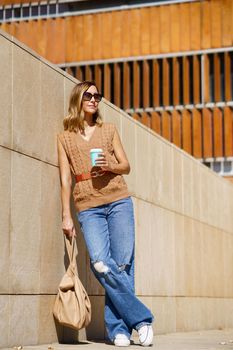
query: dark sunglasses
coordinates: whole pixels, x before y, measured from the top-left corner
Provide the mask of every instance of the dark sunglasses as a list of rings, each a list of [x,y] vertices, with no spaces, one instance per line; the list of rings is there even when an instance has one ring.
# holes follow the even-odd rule
[[[100,102],[102,98],[102,95],[98,93],[91,94],[90,92],[84,92],[83,94],[83,98],[81,98],[85,101],[89,101],[93,98],[91,97],[94,97],[94,99],[96,102]]]

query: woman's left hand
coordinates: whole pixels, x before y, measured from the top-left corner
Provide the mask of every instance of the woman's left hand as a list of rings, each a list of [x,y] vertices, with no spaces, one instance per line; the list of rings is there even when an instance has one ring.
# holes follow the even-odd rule
[[[95,162],[95,165],[99,167],[104,171],[111,171],[111,169],[109,163],[106,158],[106,156],[104,152],[100,153],[99,154],[99,155]]]

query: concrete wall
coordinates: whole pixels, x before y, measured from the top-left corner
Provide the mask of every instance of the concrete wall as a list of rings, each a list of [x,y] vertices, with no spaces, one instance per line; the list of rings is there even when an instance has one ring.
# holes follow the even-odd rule
[[[58,284],[64,272],[64,250],[61,223],[60,185],[57,165],[56,134],[62,130],[62,122],[67,106],[67,99],[75,80],[53,66],[4,33],[0,31],[0,74],[1,78],[0,93],[0,192],[1,196],[0,225],[0,347],[51,342],[58,339],[73,341],[78,335],[55,325],[51,312]],[[109,103],[105,101],[100,106],[105,120],[113,122],[117,125],[132,167],[131,173],[126,178],[135,203],[136,230],[136,293],[153,311],[156,317],[155,329],[157,333],[216,328],[233,327],[233,185],[221,178],[180,150],[146,128]],[[103,319],[101,315],[104,300],[103,291],[91,275],[83,240],[80,234],[78,239],[80,276],[92,300],[93,321],[87,329],[80,332],[79,338],[104,336]]]

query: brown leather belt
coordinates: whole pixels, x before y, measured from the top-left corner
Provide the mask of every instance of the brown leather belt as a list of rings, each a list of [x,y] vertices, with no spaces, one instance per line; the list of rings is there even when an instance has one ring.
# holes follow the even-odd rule
[[[75,175],[76,182],[78,182],[88,180],[92,178],[98,177],[103,175],[108,172],[106,171],[101,170],[99,171],[95,171],[84,173],[77,175]]]

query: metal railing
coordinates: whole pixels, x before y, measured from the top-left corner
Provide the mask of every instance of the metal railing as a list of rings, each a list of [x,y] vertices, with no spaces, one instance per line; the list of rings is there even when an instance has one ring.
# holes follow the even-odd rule
[[[69,73],[81,80],[97,80],[100,89],[107,98],[121,108],[131,113],[135,111],[139,112],[143,110],[150,112],[152,110],[156,111],[189,108],[202,108],[205,106],[209,108],[216,106],[221,107],[233,105],[233,47],[226,48],[167,54],[125,58],[109,60],[80,62],[74,62],[58,65],[63,69],[69,71]],[[121,91],[121,97],[119,101],[118,91]],[[111,85],[111,89],[107,88]]]
[[[80,80],[94,80],[100,90],[108,100],[124,110],[130,115],[198,159],[222,176],[233,176],[233,65],[233,48],[214,49],[171,54],[124,58],[119,59],[61,64],[60,67]]]

